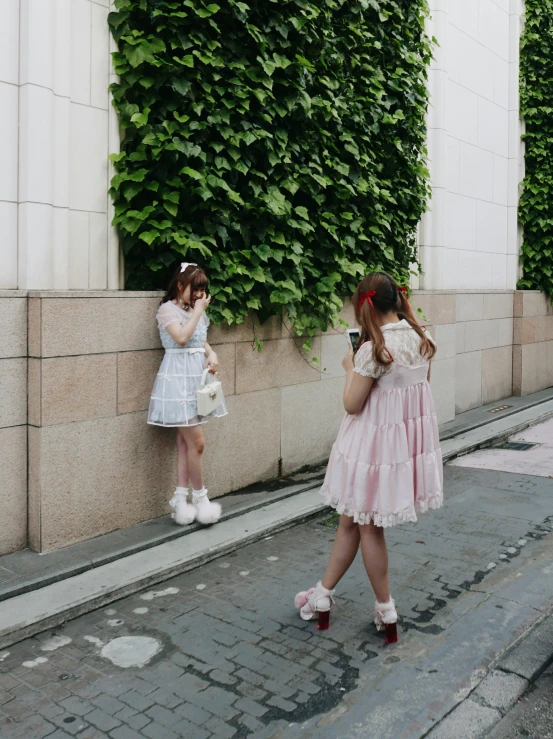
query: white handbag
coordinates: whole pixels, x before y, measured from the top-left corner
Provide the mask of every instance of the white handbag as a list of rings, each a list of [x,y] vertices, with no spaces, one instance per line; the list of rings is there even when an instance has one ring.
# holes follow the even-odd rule
[[[207,416],[217,409],[223,402],[223,395],[221,382],[210,375],[209,370],[205,369],[202,375],[201,383],[200,387],[197,391],[197,404],[199,416]],[[211,377],[211,381],[207,382],[207,377]]]

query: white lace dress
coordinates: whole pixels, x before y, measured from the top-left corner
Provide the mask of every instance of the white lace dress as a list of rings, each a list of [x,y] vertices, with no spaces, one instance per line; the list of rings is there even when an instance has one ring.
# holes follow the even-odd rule
[[[417,519],[416,512],[440,507],[443,502],[443,473],[437,421],[430,386],[427,379],[429,363],[420,352],[421,339],[405,320],[382,327],[386,346],[393,359],[391,366],[384,367],[374,362],[371,343],[362,344],[355,357],[355,372],[376,380],[362,410],[356,415],[346,414],[332,450],[322,490],[326,503],[362,525],[373,521],[378,526],[386,527]]]
[[[173,323],[182,326],[190,319],[192,312],[185,311],[171,301],[161,304],[156,315],[161,340],[165,353],[152,392],[148,415],[148,424],[170,427],[184,427],[205,424],[210,418],[228,415],[225,402],[208,416],[200,417],[197,412],[197,391],[200,386],[202,374],[206,366],[205,345],[209,323],[208,317],[203,314],[192,336],[185,346],[179,346],[167,331],[167,327]]]

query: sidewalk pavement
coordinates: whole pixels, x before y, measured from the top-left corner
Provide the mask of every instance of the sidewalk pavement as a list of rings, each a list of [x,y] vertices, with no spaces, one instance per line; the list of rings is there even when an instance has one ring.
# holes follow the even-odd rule
[[[392,588],[401,616],[398,645],[387,647],[372,623],[374,601],[359,557],[339,586],[329,631],[319,633],[314,622],[302,622],[292,604],[296,592],[314,584],[320,577],[333,542],[335,518],[325,512],[317,518],[236,549],[145,592],[138,592],[0,652],[0,735],[6,739],[66,739],[72,735],[85,739],[218,739],[252,737],[259,739],[333,739],[337,737],[372,739],[442,739],[486,736],[525,684],[552,656],[551,629],[553,554],[553,479],[446,465],[445,472],[446,506],[421,516],[418,523],[395,528],[387,533]],[[535,646],[530,658],[516,649],[507,655],[506,648],[517,642]],[[222,525],[201,533],[206,545]],[[195,534],[179,540],[184,546]]]
[[[519,739],[519,737],[526,737],[526,739],[553,739],[553,667],[550,666],[535,682],[531,683],[529,688],[526,692],[489,735],[489,739]]]
[[[536,623],[499,658],[494,663],[494,667],[467,698],[463,700],[426,736],[430,739],[456,739],[467,736],[507,739],[522,736],[546,739],[548,731],[540,731],[532,720],[521,722],[522,715],[528,717],[528,711],[516,711],[510,716],[510,711],[520,698],[531,693],[535,685],[553,661],[553,615],[547,615],[537,619]],[[549,716],[553,717],[551,697],[551,692],[546,699]],[[550,672],[550,677],[546,675],[541,685],[552,685]],[[516,723],[520,724],[523,731],[511,733]],[[553,724],[549,722],[549,737],[553,736]]]
[[[176,527],[167,516],[46,555],[39,555],[27,550],[2,557],[0,562],[5,579],[0,584],[0,600],[6,601],[0,611],[0,649],[4,647],[139,590],[196,567],[267,535],[298,524],[323,512],[325,508],[318,494],[324,466],[292,475],[284,480],[258,485],[225,498],[223,520],[208,532],[199,526]],[[524,398],[511,398],[501,403],[502,410],[495,412],[493,404],[464,414],[442,429],[444,461],[493,444],[520,430],[553,416],[553,391],[549,390]]]

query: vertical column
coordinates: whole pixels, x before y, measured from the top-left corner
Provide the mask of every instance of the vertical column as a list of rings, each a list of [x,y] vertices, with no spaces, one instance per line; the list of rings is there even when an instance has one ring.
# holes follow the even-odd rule
[[[110,37],[107,19],[109,9],[108,0],[101,3],[88,0],[71,0],[72,41],[71,46],[71,70],[70,137],[70,228],[69,287],[73,289],[106,289],[108,285],[108,135],[110,102],[108,93],[110,62]]]
[[[26,289],[41,288],[62,288],[67,286],[68,208],[69,181],[68,175],[69,86],[68,75],[69,63],[68,44],[70,32],[69,19],[69,0],[21,0],[20,32],[19,189],[19,286]]]
[[[444,268],[445,246],[444,220],[446,177],[447,134],[446,117],[447,74],[446,67],[447,17],[447,0],[430,0],[431,16],[428,27],[429,35],[437,38],[439,45],[434,48],[434,58],[429,73],[430,107],[428,117],[428,136],[429,166],[433,191],[429,209],[423,218],[420,231],[420,257],[424,274],[420,280],[420,287],[424,289],[440,289],[444,287]]]
[[[7,15],[4,6],[10,10],[9,19],[0,18],[0,25],[9,40],[20,37],[19,68],[11,60],[11,46],[2,43],[0,53],[0,81],[5,67],[13,79],[11,96],[0,87],[0,103],[3,113],[0,123],[0,150],[2,157],[0,180],[0,201],[14,202],[13,209],[0,205],[3,232],[16,235],[0,245],[0,257],[8,248],[7,243],[18,243],[18,259],[13,247],[4,262],[12,267],[4,273],[5,287],[18,287],[26,289],[102,289],[119,287],[120,266],[117,235],[107,227],[110,220],[108,154],[118,150],[118,128],[116,120],[110,122],[110,36],[107,20],[111,0],[1,0],[0,13]],[[113,130],[112,144],[108,135],[110,124]],[[19,141],[16,135],[19,114]]]
[[[0,232],[2,236],[0,240],[0,289],[17,289],[17,211],[18,189],[18,130],[19,84],[19,0],[1,0],[0,5],[0,182]]]

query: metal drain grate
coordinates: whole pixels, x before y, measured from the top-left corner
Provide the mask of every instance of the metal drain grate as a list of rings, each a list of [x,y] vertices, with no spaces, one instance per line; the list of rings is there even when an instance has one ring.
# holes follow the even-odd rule
[[[520,451],[524,451],[529,450],[539,445],[535,443],[515,442],[508,442],[497,447],[498,448],[504,450]]]
[[[507,405],[503,405],[489,410],[488,412],[493,413],[497,413],[503,411],[512,407],[513,406]]]

